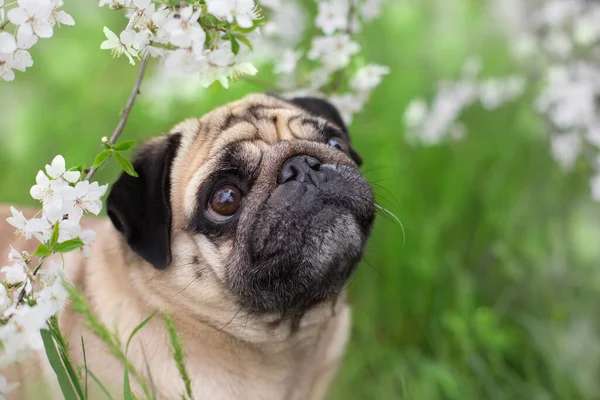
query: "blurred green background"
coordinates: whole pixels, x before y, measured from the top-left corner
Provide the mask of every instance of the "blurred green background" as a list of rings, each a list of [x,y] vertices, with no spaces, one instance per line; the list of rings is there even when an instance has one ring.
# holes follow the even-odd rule
[[[543,125],[532,113],[530,97],[491,112],[476,107],[468,110],[463,119],[469,132],[465,140],[428,148],[406,145],[401,114],[412,97],[431,95],[439,78],[457,76],[466,57],[480,53],[485,63],[484,75],[501,74],[513,68],[484,2],[470,0],[425,1],[391,1],[380,19],[364,28],[359,37],[366,60],[390,66],[392,71],[351,126],[354,143],[365,159],[364,173],[375,186],[379,202],[400,217],[406,232],[405,245],[400,228],[390,220],[378,216],[365,261],[350,284],[350,300],[354,307],[352,338],[330,399],[600,399],[600,273],[600,207],[590,201],[585,167],[579,165],[573,173],[564,174],[550,157]],[[63,154],[70,165],[91,162],[100,148],[100,138],[112,133],[138,70],[100,50],[104,24],[116,31],[126,23],[121,14],[96,7],[96,2],[70,1],[64,8],[74,15],[78,25],[58,30],[53,38],[33,47],[34,66],[11,83],[0,83],[0,202],[15,204],[34,204],[27,194],[37,171],[56,154]],[[185,100],[139,98],[123,137],[142,140],[165,131],[185,117],[199,116],[216,106],[262,89],[240,80],[229,90],[222,90],[218,84]],[[95,177],[101,182],[113,182],[119,172],[114,162]]]

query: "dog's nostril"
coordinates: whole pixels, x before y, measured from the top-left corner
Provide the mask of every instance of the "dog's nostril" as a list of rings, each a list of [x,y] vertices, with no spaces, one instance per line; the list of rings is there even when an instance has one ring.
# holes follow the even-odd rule
[[[321,165],[320,161],[310,156],[303,155],[301,156],[295,156],[285,161],[279,174],[278,179],[278,183],[281,184],[291,181],[298,181],[316,184],[316,180],[314,175],[316,171],[319,171]]]
[[[310,168],[316,171],[317,171],[320,169],[321,163],[316,159],[312,157],[308,157],[308,155],[305,159]]]
[[[289,165],[289,166],[283,168],[279,176],[279,184],[284,183],[293,180],[298,176],[298,172],[297,168],[293,165]]]

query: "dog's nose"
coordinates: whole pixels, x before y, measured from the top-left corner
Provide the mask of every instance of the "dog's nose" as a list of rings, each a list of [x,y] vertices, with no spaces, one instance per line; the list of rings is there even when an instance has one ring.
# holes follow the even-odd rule
[[[278,176],[278,183],[281,184],[291,181],[296,181],[310,183],[317,185],[322,181],[323,173],[320,169],[321,165],[320,161],[312,157],[305,155],[301,155],[299,156],[295,156],[285,161]]]

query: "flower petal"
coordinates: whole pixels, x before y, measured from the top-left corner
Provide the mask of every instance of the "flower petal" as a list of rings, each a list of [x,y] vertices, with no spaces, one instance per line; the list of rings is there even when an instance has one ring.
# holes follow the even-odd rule
[[[17,44],[14,36],[11,34],[7,32],[0,32],[0,53],[10,53],[14,52],[17,48]]]
[[[9,10],[7,14],[7,17],[10,22],[16,25],[21,25],[23,24],[27,21],[28,17],[27,13],[22,9],[20,8],[12,8],[14,9]]]
[[[61,24],[71,26],[75,25],[75,22],[71,15],[67,13],[64,11],[59,11],[56,15],[56,20]]]

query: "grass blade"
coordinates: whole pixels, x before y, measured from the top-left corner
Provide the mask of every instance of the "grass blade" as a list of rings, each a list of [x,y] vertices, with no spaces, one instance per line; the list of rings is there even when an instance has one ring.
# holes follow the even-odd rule
[[[191,387],[191,380],[185,366],[185,361],[181,343],[178,338],[176,330],[172,321],[169,316],[165,314],[164,317],[166,327],[168,332],[170,336],[173,353],[174,360],[175,360],[181,377],[185,385],[187,394],[189,399],[193,400],[193,397]]]
[[[157,400],[155,388],[154,383],[149,365],[147,358],[147,354],[146,354],[144,346],[142,344],[142,351],[146,368],[146,371],[150,387],[152,400]]]
[[[64,367],[79,398],[81,399],[85,399],[81,386],[80,379],[73,365],[68,349],[68,344],[62,335],[62,334],[58,325],[58,320],[56,316],[54,316],[49,319],[49,332],[54,340],[60,357]]]
[[[78,400],[77,396],[56,348],[54,340],[49,330],[40,330],[47,357],[56,375],[63,395],[66,400]]]
[[[84,383],[84,393],[85,399],[88,399],[88,375],[87,360],[84,342],[83,336],[81,336],[81,341],[82,351],[84,363],[85,378]]]
[[[129,370],[127,365],[125,365],[124,372],[124,400],[131,400],[135,398],[132,393],[130,385]],[[135,327],[129,337],[126,344],[125,355],[127,355],[128,350],[132,340],[137,333],[156,315],[156,311],[148,317]]]
[[[109,400],[113,400],[113,399],[109,392],[106,388],[100,381],[90,370],[86,368],[86,371],[89,375],[94,381],[102,391],[107,397]]]
[[[130,385],[129,372],[127,366],[125,366],[124,371],[124,400],[133,400],[133,396]]]
[[[127,352],[132,339],[156,314],[156,312],[154,312],[137,326],[134,329],[130,335],[127,342],[126,347],[126,354]]]

